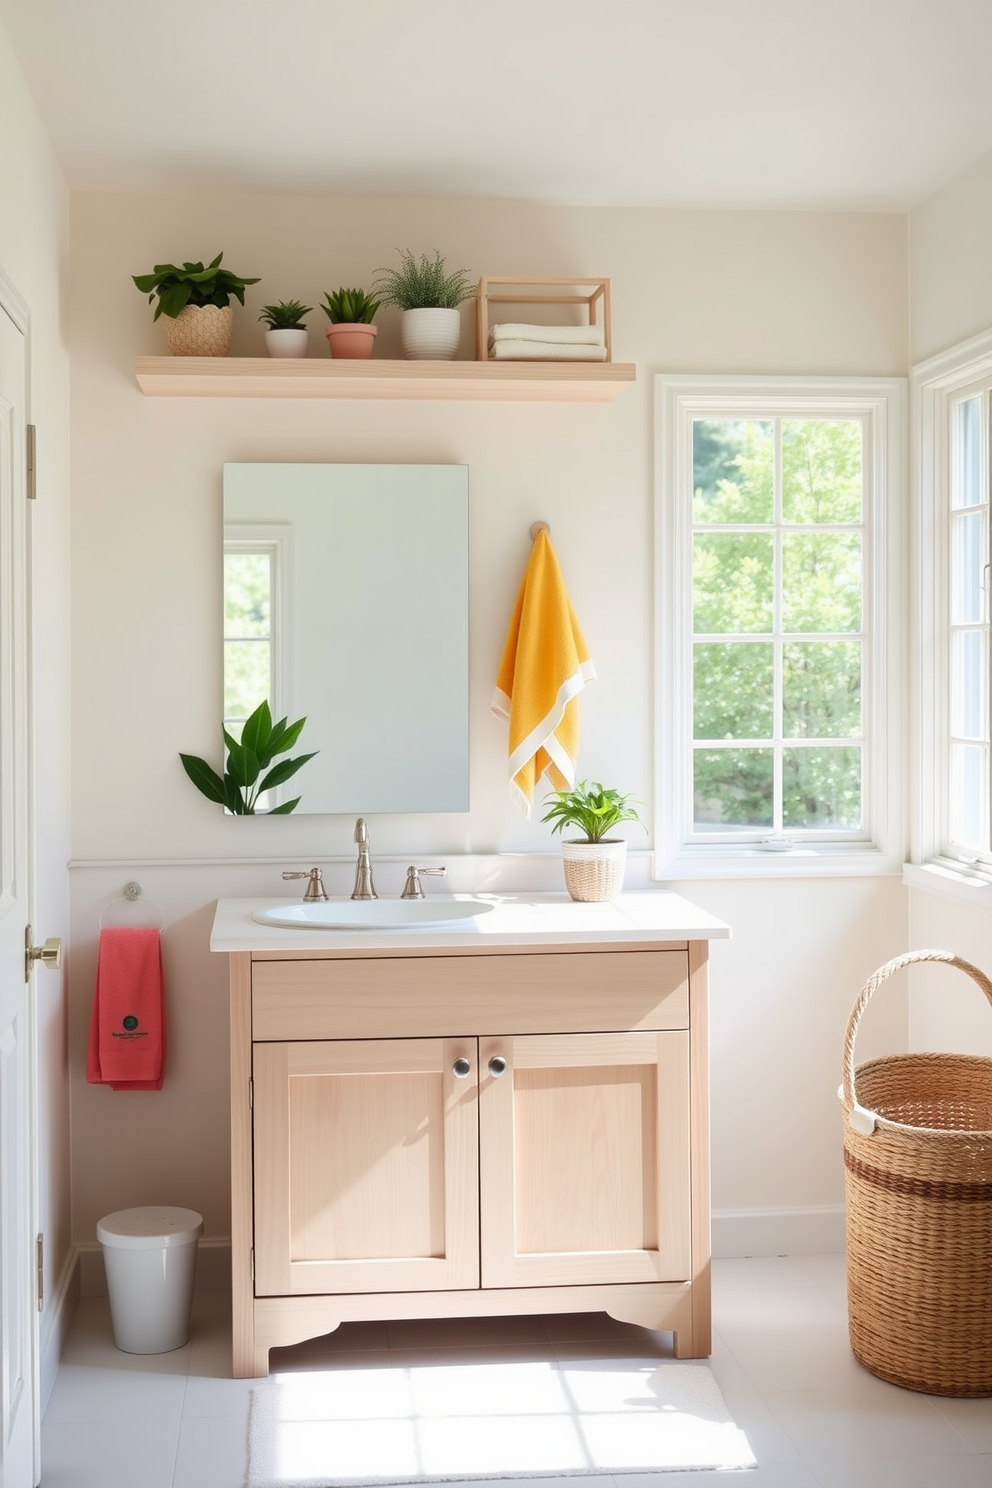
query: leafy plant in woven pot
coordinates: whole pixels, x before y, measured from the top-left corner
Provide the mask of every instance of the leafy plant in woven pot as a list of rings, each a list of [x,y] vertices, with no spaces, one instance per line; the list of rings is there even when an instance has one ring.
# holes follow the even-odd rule
[[[295,299],[264,306],[258,318],[266,324],[265,339],[268,356],[276,358],[304,358],[307,354],[309,334],[303,318],[313,310]]]
[[[599,783],[582,780],[571,790],[557,791],[545,798],[544,804],[552,803],[541,821],[552,823],[552,831],[561,834],[567,828],[575,828],[584,835],[574,838],[562,838],[562,855],[566,887],[573,900],[588,902],[606,901],[617,897],[623,887],[627,848],[627,840],[607,835],[622,822],[633,821],[644,827],[630,795],[624,795]]]
[[[331,323],[325,329],[331,358],[366,359],[371,358],[377,329],[372,322],[381,302],[362,289],[342,287],[333,292],[325,292],[325,304],[321,307]]]
[[[401,346],[406,359],[454,359],[458,350],[461,332],[461,318],[457,307],[475,295],[475,285],[464,268],[449,272],[440,253],[436,249],[432,259],[423,253],[418,259],[410,250],[400,250],[400,268],[379,268],[372,286],[384,304],[396,306],[402,311],[401,330]]]
[[[171,356],[226,356],[233,330],[233,308],[230,302],[233,296],[243,306],[245,287],[259,282],[257,277],[245,278],[221,267],[222,252],[206,266],[201,262],[155,265],[151,273],[132,276],[136,287],[148,296],[149,304],[158,301],[153,321],[164,315],[166,349]]]

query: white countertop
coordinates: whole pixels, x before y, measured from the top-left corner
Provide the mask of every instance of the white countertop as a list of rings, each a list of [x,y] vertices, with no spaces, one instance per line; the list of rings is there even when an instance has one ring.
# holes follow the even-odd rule
[[[218,900],[209,948],[214,952],[364,950],[503,946],[516,945],[619,943],[726,939],[731,935],[730,926],[670,890],[625,893],[612,902],[576,903],[565,893],[478,894],[430,895],[438,899],[476,899],[493,905],[492,911],[450,927],[348,931],[324,929],[284,929],[260,924],[252,919],[252,911],[300,903],[300,898],[235,898]]]

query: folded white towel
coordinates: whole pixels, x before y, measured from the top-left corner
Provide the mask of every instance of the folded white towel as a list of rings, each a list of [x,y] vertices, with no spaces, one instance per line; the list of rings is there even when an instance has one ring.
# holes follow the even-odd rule
[[[593,345],[604,345],[604,336],[602,327],[596,325],[576,326],[556,326],[519,323],[498,323],[491,327],[489,335],[490,345],[505,340],[531,340],[543,342],[556,342],[562,344]]]
[[[491,347],[491,358],[505,360],[550,360],[606,362],[606,349],[603,345],[581,344],[566,344],[555,342],[528,340],[500,340]]]

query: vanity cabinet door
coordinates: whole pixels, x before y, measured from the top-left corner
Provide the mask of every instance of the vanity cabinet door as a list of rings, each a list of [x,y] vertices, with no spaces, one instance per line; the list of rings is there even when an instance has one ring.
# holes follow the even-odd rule
[[[538,1286],[687,1280],[690,1274],[689,1034],[678,1031],[480,1038],[479,1085],[482,1275],[483,1287]]]
[[[479,1285],[477,1048],[475,1039],[426,1039],[324,1041],[255,1044],[253,1048],[255,1191],[255,1294],[262,1296],[471,1288]]]

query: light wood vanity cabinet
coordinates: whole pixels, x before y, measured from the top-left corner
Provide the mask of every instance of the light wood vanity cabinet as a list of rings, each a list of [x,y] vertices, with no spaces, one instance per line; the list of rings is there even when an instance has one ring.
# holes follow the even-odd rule
[[[241,1376],[268,1372],[268,1349],[325,1333],[347,1319],[604,1310],[629,1321],[674,1330],[679,1357],[701,1357],[710,1351],[706,997],[706,941],[661,944],[516,947],[393,952],[236,953],[231,956],[233,1161],[234,1373]]]

